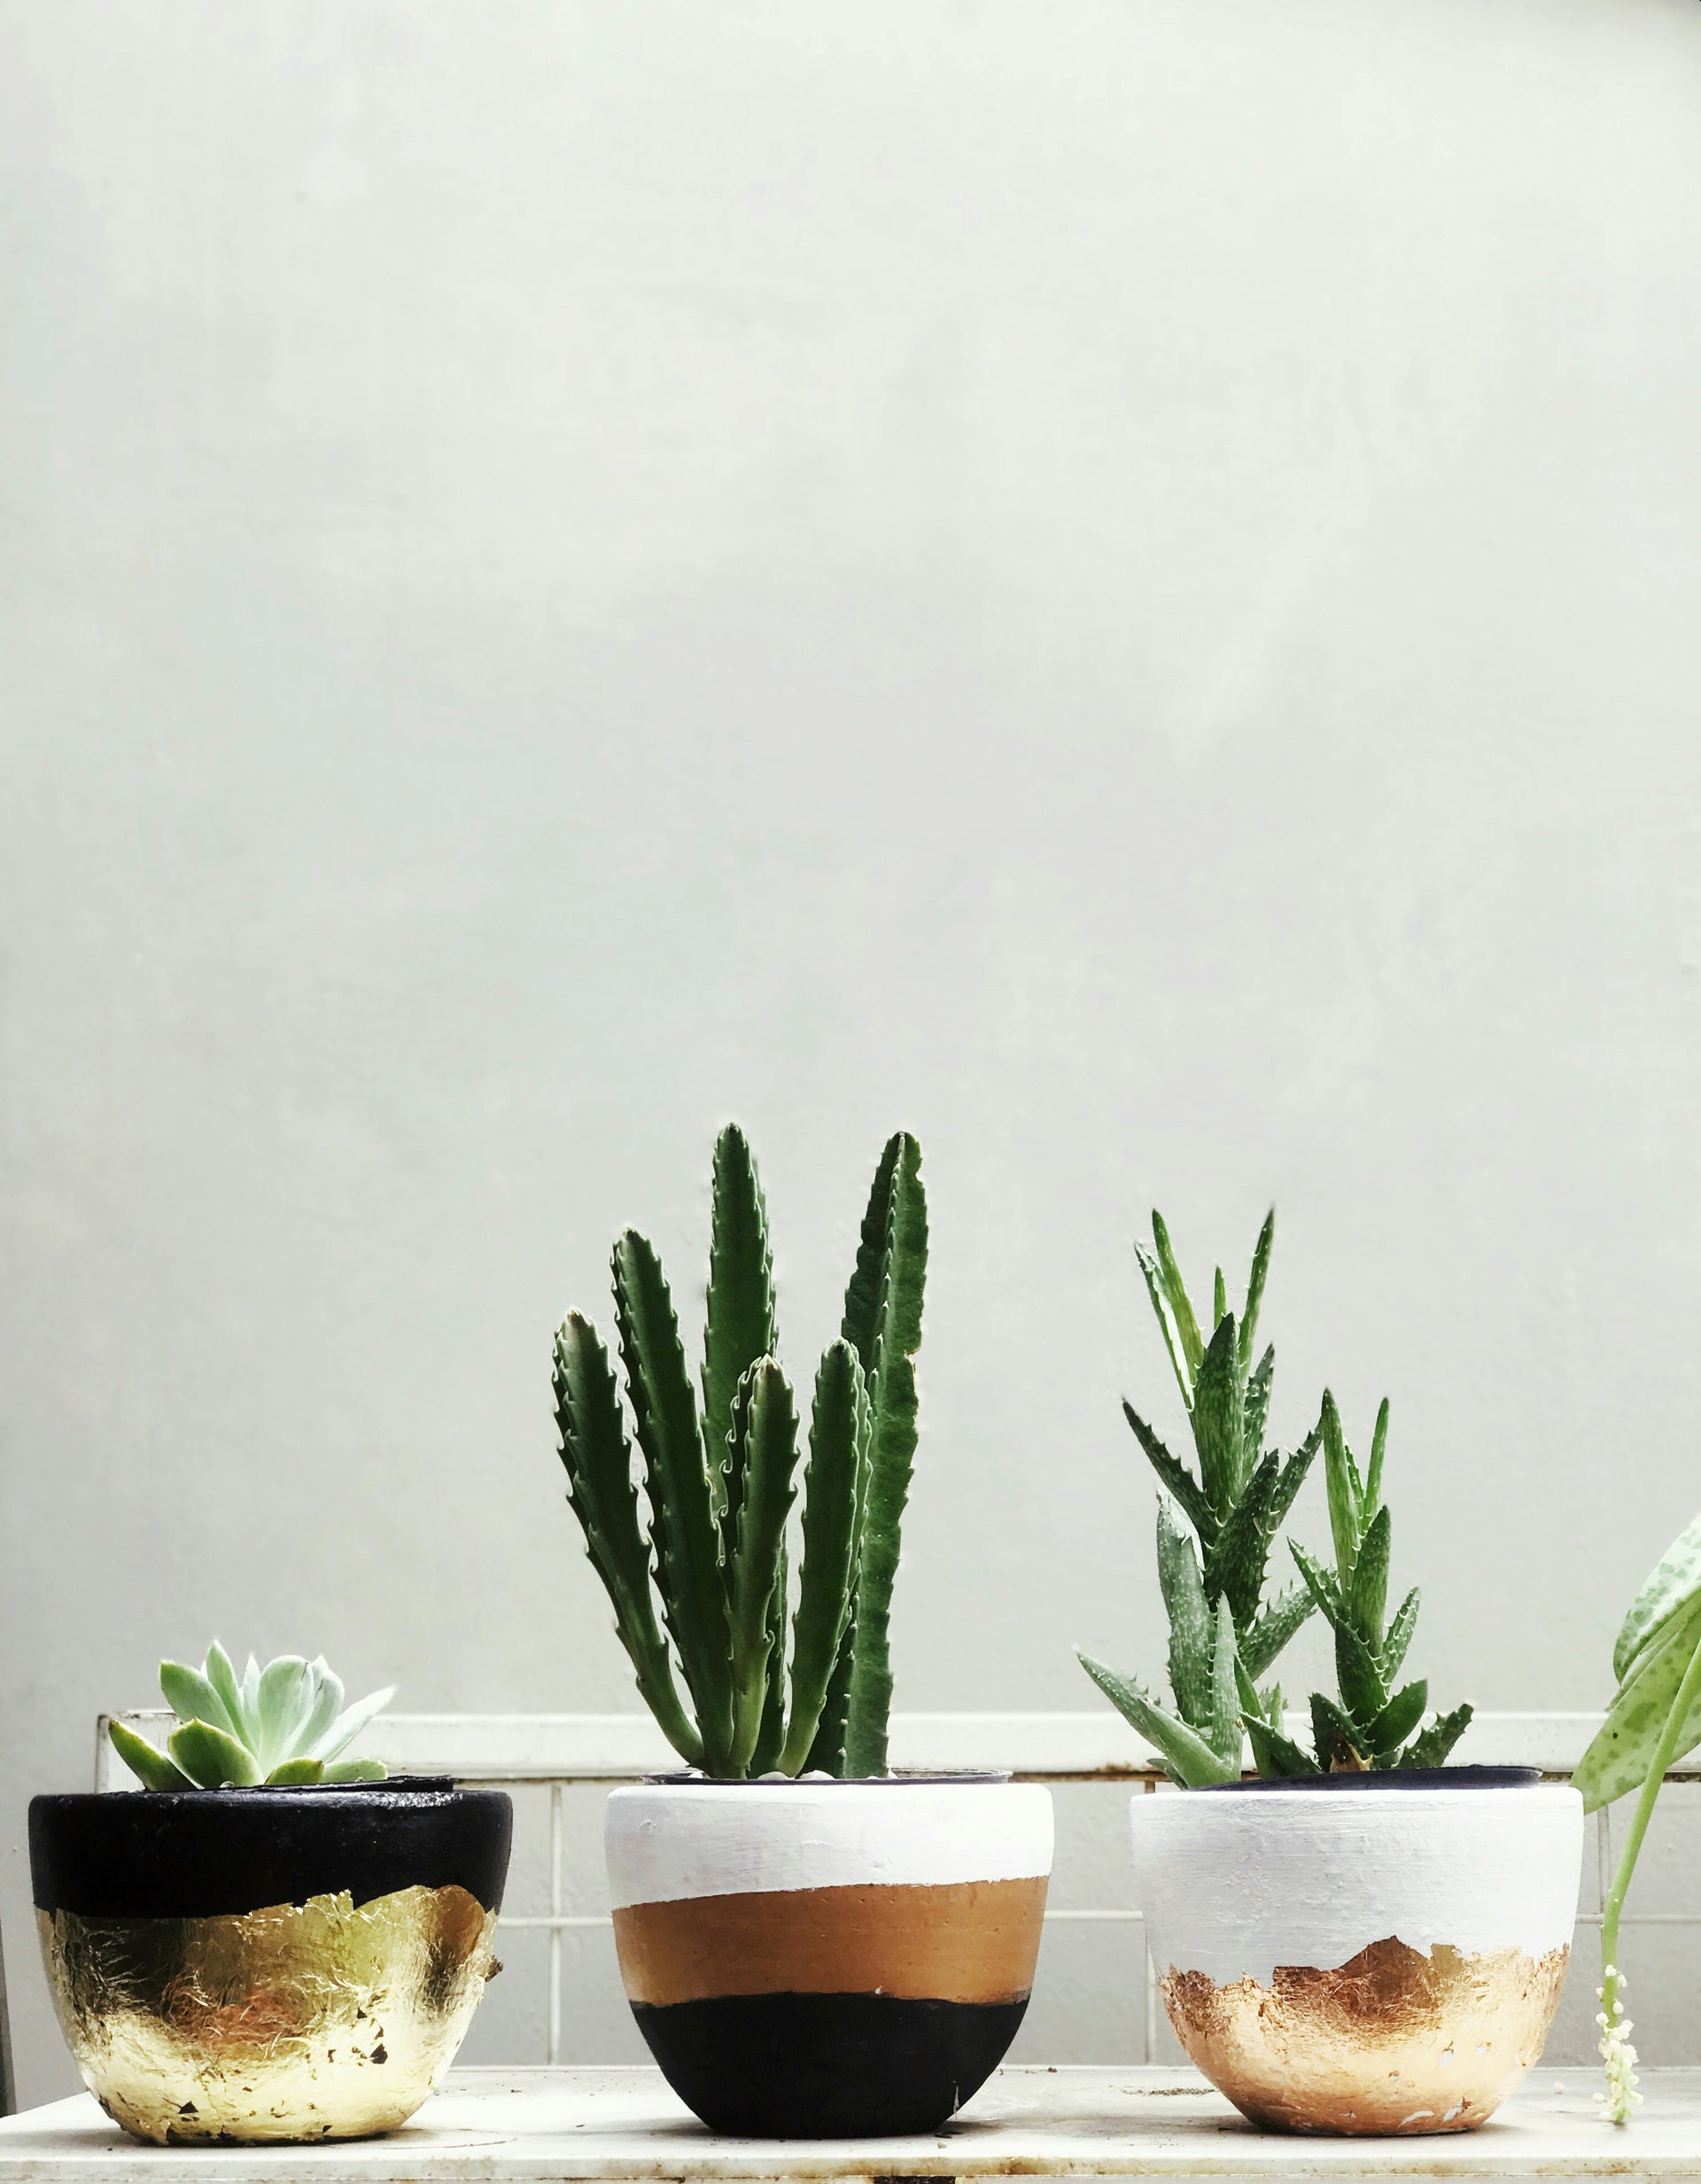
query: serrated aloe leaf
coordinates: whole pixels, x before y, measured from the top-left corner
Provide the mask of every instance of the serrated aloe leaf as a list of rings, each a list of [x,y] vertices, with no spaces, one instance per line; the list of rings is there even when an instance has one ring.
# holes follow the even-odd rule
[[[179,1662],[161,1661],[159,1675],[160,1689],[168,1706],[181,1722],[201,1719],[245,1741],[241,1722],[231,1717],[222,1695],[206,1674]]]
[[[1164,1290],[1161,1271],[1153,1255],[1137,1242],[1134,1248],[1162,1335],[1184,1407],[1191,1413],[1192,1400],[1192,1375],[1186,1361],[1184,1348]]]
[[[1333,1628],[1339,1631],[1343,1623],[1346,1611],[1335,1577],[1309,1551],[1296,1541],[1289,1540],[1288,1545],[1306,1588]]]
[[[691,1384],[686,1367],[672,1301],[659,1259],[647,1239],[628,1228],[615,1243],[612,1266],[621,1353],[645,1473],[664,1613],[695,1706],[706,1766],[711,1774],[725,1773],[732,1740],[732,1675],[726,1589],[721,1572],[718,1521]]]
[[[1138,1685],[1083,1652],[1076,1654],[1086,1672],[1127,1721],[1153,1744],[1176,1778],[1190,1787],[1237,1779],[1239,1768],[1222,1759],[1201,1736],[1157,1706]]]
[[[927,1212],[919,1144],[901,1131],[890,1139],[880,1163],[863,1226],[857,1267],[847,1289],[843,1335],[855,1345],[866,1370],[871,1417],[866,1500],[858,1556],[855,1643],[849,1685],[844,1764],[851,1776],[884,1774],[887,1767],[888,1724],[893,1684],[888,1638],[890,1606],[917,1437],[917,1400],[914,1359],[920,1345],[928,1242]]]
[[[170,1759],[120,1722],[113,1719],[108,1724],[109,1739],[120,1759],[149,1792],[179,1792],[192,1789],[198,1785]]]
[[[1248,1627],[1255,1614],[1262,1591],[1272,1529],[1270,1514],[1280,1479],[1281,1459],[1274,1450],[1264,1457],[1239,1496],[1205,1559],[1204,1582],[1208,1594],[1227,1598],[1239,1626]]]
[[[1244,1403],[1243,1439],[1248,1459],[1254,1461],[1262,1452],[1272,1386],[1275,1353],[1273,1345],[1268,1348],[1247,1379]]]
[[[773,1358],[763,1357],[751,1366],[738,1387],[733,1415],[734,1467],[742,1481],[730,1608],[734,1713],[729,1768],[735,1776],[747,1772],[757,1742],[767,1697],[772,1636],[770,1614],[790,1505],[796,1458],[796,1414],[790,1385]]]
[[[1318,1760],[1324,1772],[1367,1771],[1371,1754],[1361,1746],[1361,1733],[1348,1716],[1323,1693],[1312,1693],[1310,1703],[1314,1740]]]
[[[1309,1589],[1302,1586],[1292,1588],[1277,1597],[1245,1633],[1240,1641],[1241,1655],[1253,1676],[1262,1676],[1279,1656],[1283,1650],[1316,1610],[1317,1602]]]
[[[322,1760],[298,1756],[282,1761],[267,1774],[265,1780],[268,1786],[310,1786],[318,1784],[323,1780],[326,1771],[324,1764]]]
[[[1613,1656],[1613,1675],[1622,1683],[1648,1641],[1674,1616],[1683,1613],[1701,1594],[1701,1518],[1699,1514],[1686,1530],[1668,1547],[1638,1592],[1618,1636]]]
[[[1701,1599],[1666,1621],[1661,1635],[1642,1648],[1630,1676],[1618,1692],[1602,1726],[1573,1773],[1573,1784],[1582,1795],[1586,1811],[1596,1810],[1643,1784],[1675,1703],[1683,1677],[1701,1642]],[[1701,1702],[1698,1698],[1681,1727],[1673,1756],[1674,1762],[1701,1743]]]
[[[1314,1426],[1298,1449],[1285,1462],[1270,1507],[1269,1522],[1271,1536],[1285,1520],[1311,1467],[1321,1442],[1320,1428]]]
[[[348,1706],[331,1726],[311,1753],[304,1755],[329,1762],[336,1759],[395,1695],[395,1686],[390,1686],[375,1692]]]
[[[1213,1543],[1220,1528],[1217,1518],[1211,1509],[1197,1480],[1170,1452],[1125,1399],[1122,1403],[1123,1413],[1158,1477],[1183,1509],[1207,1547]]]
[[[1379,1407],[1373,1434],[1371,1452],[1364,1483],[1363,1502],[1364,1509],[1373,1516],[1381,1505],[1381,1487],[1390,1411],[1388,1398],[1384,1397]]]
[[[1234,1622],[1226,1596],[1218,1599],[1216,1613],[1216,1637],[1211,1681],[1212,1702],[1208,1741],[1214,1752],[1238,1776],[1240,1771],[1241,1743],[1239,1729],[1239,1706],[1236,1675],[1238,1663]]]
[[[1406,1597],[1389,1624],[1387,1635],[1382,1648],[1382,1663],[1384,1673],[1390,1681],[1397,1675],[1404,1661],[1417,1622],[1420,1598],[1418,1589],[1413,1588]]]
[[[617,1635],[632,1664],[638,1690],[673,1748],[691,1767],[703,1764],[703,1746],[680,1701],[666,1644],[656,1619],[649,1548],[644,1539],[616,1381],[606,1352],[594,1326],[582,1314],[571,1313],[556,1333],[554,1352],[554,1387],[561,1457],[568,1480],[568,1498],[583,1532],[586,1551],[613,1607]],[[343,1701],[338,1683],[336,1706]]]
[[[806,1763],[819,1730],[827,1694],[850,1617],[855,1570],[860,1418],[866,1407],[866,1383],[855,1347],[842,1338],[824,1352],[816,1376],[802,1520],[803,1551],[793,1630],[789,1714],[779,1770],[795,1776]]]
[[[1227,1315],[1228,1308],[1226,1283],[1223,1271],[1220,1266],[1215,1270],[1213,1325],[1214,1328]]]
[[[1161,1500],[1157,1511],[1157,1558],[1160,1582],[1170,1629],[1169,1664],[1170,1684],[1182,1719],[1203,1731],[1212,1721],[1212,1680],[1216,1628],[1192,1543],[1171,1520]]]
[[[1334,1627],[1337,1683],[1346,1711],[1355,1722],[1365,1722],[1374,1718],[1388,1702],[1390,1693],[1378,1658],[1349,1620],[1344,1620]]]
[[[1208,1504],[1221,1520],[1226,1519],[1242,1486],[1241,1461],[1244,1441],[1244,1386],[1238,1369],[1235,1322],[1231,1314],[1221,1321],[1202,1356],[1195,1380],[1192,1423],[1201,1481]]]
[[[248,1712],[242,1688],[231,1660],[220,1643],[215,1640],[209,1645],[205,1658],[204,1673],[221,1699],[227,1726],[252,1746],[259,1727]]]
[[[383,1780],[387,1778],[387,1768],[383,1762],[372,1758],[360,1758],[339,1761],[324,1768],[322,1779],[328,1784]]]
[[[1239,1333],[1239,1356],[1242,1372],[1246,1373],[1254,1352],[1256,1326],[1273,1247],[1275,1212],[1272,1207],[1266,1216],[1254,1248]]]
[[[1338,1581],[1344,1593],[1351,1586],[1361,1537],[1357,1474],[1345,1443],[1339,1411],[1332,1393],[1325,1390],[1323,1399],[1321,1424],[1328,1504]]]
[[[711,1483],[722,1524],[722,1553],[730,1558],[738,1496],[735,1455],[730,1442],[734,1399],[743,1376],[760,1357],[778,1356],[778,1342],[768,1217],[753,1153],[741,1128],[730,1123],[719,1133],[713,1159],[711,1237],[702,1372],[703,1436],[709,1458]]]
[[[203,1788],[214,1789],[228,1785],[250,1786],[261,1781],[263,1773],[247,1747],[223,1730],[196,1720],[179,1727],[167,1740],[168,1754],[190,1782]]]
[[[1267,1779],[1316,1775],[1320,1771],[1315,1760],[1284,1734],[1262,1720],[1248,1715],[1244,1722],[1258,1774]]]
[[[1154,1208],[1152,1216],[1152,1226],[1161,1283],[1175,1322],[1188,1370],[1196,1378],[1204,1353],[1205,1344],[1162,1216]]]
[[[1465,1702],[1433,1723],[1416,1738],[1398,1763],[1415,1769],[1442,1767],[1473,1716],[1473,1706]]]
[[[1418,1726],[1427,1705],[1427,1683],[1418,1679],[1395,1693],[1384,1709],[1365,1726],[1364,1733],[1369,1747],[1379,1763],[1386,1763]]]
[[[263,1775],[267,1768],[294,1753],[295,1739],[311,1698],[307,1683],[307,1661],[302,1657],[286,1655],[275,1658],[262,1671],[259,1684],[257,1706],[260,1736],[252,1754]]]
[[[1391,1515],[1385,1505],[1373,1517],[1362,1542],[1353,1579],[1348,1610],[1357,1632],[1372,1653],[1380,1653],[1391,1552]]]

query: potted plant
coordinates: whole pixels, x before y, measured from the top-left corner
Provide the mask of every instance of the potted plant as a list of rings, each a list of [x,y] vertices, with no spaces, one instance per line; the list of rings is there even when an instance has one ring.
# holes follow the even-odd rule
[[[978,2087],[1005,2054],[1025,2010],[1037,1956],[1052,1840],[1048,1793],[998,1777],[894,1776],[888,1773],[889,1613],[917,1434],[914,1359],[920,1346],[928,1228],[917,1144],[898,1133],[878,1164],[837,1338],[815,1372],[799,1538],[788,1538],[800,1457],[798,1403],[779,1361],[766,1209],[748,1141],[729,1126],[715,1147],[711,1261],[698,1407],[662,1265],[646,1239],[628,1229],[613,1247],[619,1352],[649,1508],[645,1535],[616,1374],[590,1322],[570,1314],[555,1342],[555,1395],[570,1498],[645,1699],[687,1769],[610,1795],[606,1838],[617,1950],[633,2016],[671,2085],[711,2129],[758,2137],[860,2135],[934,2130]]]
[[[1615,2126],[1627,2124],[1641,2098],[1622,1996],[1627,1979],[1618,1964],[1621,1916],[1647,1830],[1667,1770],[1701,1741],[1701,1516],[1664,1553],[1634,1601],[1619,1634],[1612,1660],[1618,1688],[1606,1717],[1573,1776],[1586,1811],[1598,1810],[1633,1791],[1637,1793],[1629,1828],[1603,1905],[1600,2048],[1607,2076],[1600,2112]]]
[[[1573,1790],[1541,1784],[1536,1771],[1445,1765],[1471,1714],[1464,1706],[1425,1726],[1426,1684],[1398,1682],[1418,1614],[1416,1590],[1386,1614],[1393,1521],[1381,1496],[1389,1407],[1382,1404],[1365,1469],[1361,1471],[1328,1393],[1305,1448],[1324,1451],[1332,1551],[1329,1564],[1291,1543],[1309,1603],[1333,1629],[1338,1693],[1312,1695],[1309,1751],[1293,1736],[1278,1687],[1258,1688],[1241,1626],[1225,1597],[1213,1619],[1172,1611],[1171,1681],[1177,1695],[1208,1694],[1209,1736],[1161,1716],[1138,1685],[1091,1663],[1097,1680],[1153,1739],[1181,1796],[1137,1796],[1132,1807],[1137,1892],[1170,2021],[1188,2055],[1252,2121],[1273,2127],[1348,2134],[1425,2133],[1470,2129],[1486,2118],[1537,2058],[1556,2007],[1567,1962],[1581,1858],[1581,1800]],[[1229,1430],[1194,1416],[1202,1471],[1170,1479],[1184,1510],[1232,1515],[1222,1481],[1254,1479],[1270,1460],[1236,1444],[1235,1424],[1262,1406],[1228,1373],[1214,1401]],[[1184,1331],[1192,1317],[1170,1254],[1161,1294]],[[1225,1335],[1220,1275],[1213,1349],[1244,1373],[1246,1351]],[[1205,1574],[1226,1559],[1218,1542],[1206,1539]],[[1243,1730],[1259,1771],[1241,1776]]]
[[[138,1794],[38,1795],[29,1807],[30,1866],[43,1958],[57,2014],[87,2087],[123,2129],[147,2141],[301,2141],[366,2136],[396,2128],[421,2105],[448,2067],[495,1965],[491,1948],[509,1851],[512,1807],[501,1792],[456,1789],[447,1779],[387,1778],[380,1762],[339,1756],[392,1694],[384,1690],[345,1710],[343,1687],[323,1661],[286,1656],[238,1675],[217,1643],[199,1670],[164,1662],[160,1687],[178,1722],[162,1753],[115,1721],[111,1739],[144,1787]]]

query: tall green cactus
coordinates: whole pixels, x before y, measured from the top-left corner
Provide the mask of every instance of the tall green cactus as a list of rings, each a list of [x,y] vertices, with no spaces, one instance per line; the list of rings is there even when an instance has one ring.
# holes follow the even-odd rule
[[[1420,1596],[1414,1587],[1390,1619],[1386,1613],[1393,1528],[1381,1488],[1390,1407],[1385,1397],[1379,1410],[1368,1465],[1363,1474],[1345,1438],[1334,1397],[1325,1389],[1318,1426],[1324,1452],[1334,1562],[1331,1569],[1296,1542],[1289,1543],[1308,1591],[1333,1630],[1339,1698],[1314,1692],[1310,1703],[1314,1751],[1309,1754],[1285,1735],[1278,1692],[1272,1705],[1241,1678],[1245,1723],[1260,1773],[1267,1776],[1441,1767],[1472,1716],[1467,1703],[1421,1729],[1428,1688],[1422,1679],[1394,1688],[1417,1623]]]
[[[1262,1448],[1274,1374],[1273,1345],[1253,1364],[1255,1333],[1273,1244],[1274,1212],[1268,1215],[1254,1247],[1244,1309],[1239,1317],[1229,1310],[1223,1271],[1215,1272],[1212,1330],[1208,1341],[1201,1331],[1161,1214],[1153,1211],[1153,1251],[1136,1250],[1192,1427],[1198,1472],[1174,1457],[1139,1413],[1124,1401],[1124,1415],[1160,1481],[1192,1527],[1189,1538],[1161,1497],[1156,1527],[1160,1581],[1170,1627],[1169,1666],[1174,1712],[1161,1706],[1140,1683],[1082,1652],[1082,1665],[1114,1704],[1153,1745],[1172,1779],[1193,1785],[1237,1778],[1241,1770],[1242,1685],[1266,1672],[1317,1605],[1302,1586],[1264,1601],[1269,1551],[1317,1454],[1321,1427],[1288,1457]],[[1281,1711],[1278,1687],[1258,1703]]]
[[[613,1276],[620,1354],[649,1516],[646,1540],[617,1384],[600,1337],[582,1314],[570,1314],[555,1338],[555,1395],[569,1495],[646,1704],[686,1763],[723,1778],[821,1768],[833,1774],[884,1772],[891,1680],[886,1630],[916,1439],[915,1356],[920,1344],[928,1229],[918,1145],[903,1132],[890,1139],[877,1169],[838,1338],[825,1351],[815,1376],[788,1675],[784,1623],[794,1590],[788,1535],[799,1457],[797,1403],[780,1364],[766,1209],[752,1154],[742,1131],[728,1125],[718,1140],[699,1411],[661,1262],[646,1239],[628,1229],[613,1247]]]

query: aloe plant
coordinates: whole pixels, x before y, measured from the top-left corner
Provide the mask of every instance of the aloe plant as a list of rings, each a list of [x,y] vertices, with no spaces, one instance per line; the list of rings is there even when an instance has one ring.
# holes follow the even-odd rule
[[[110,1741],[146,1790],[176,1792],[263,1784],[299,1786],[383,1779],[387,1769],[376,1760],[342,1760],[339,1755],[394,1695],[391,1686],[345,1708],[344,1686],[322,1659],[282,1656],[261,1667],[252,1654],[239,1679],[228,1655],[215,1640],[198,1670],[176,1662],[160,1663],[159,1688],[179,1722],[160,1751],[118,1720],[109,1722]]]
[[[617,1239],[611,1257],[618,1347],[649,1513],[643,1523],[618,1382],[598,1331],[582,1314],[570,1313],[555,1339],[555,1397],[569,1496],[646,1705],[685,1762],[719,1778],[820,1770],[835,1776],[884,1773],[892,1683],[887,1626],[918,1432],[914,1358],[920,1348],[928,1232],[919,1145],[904,1132],[891,1137],[876,1169],[837,1339],[823,1352],[814,1380],[795,1584],[788,1540],[800,1455],[798,1403],[780,1363],[767,1211],[754,1158],[742,1131],[727,1126],[714,1151],[711,1257],[699,1400],[691,1382],[667,1280],[654,1247],[633,1229]]]
[[[1260,1773],[1267,1776],[1441,1767],[1472,1716],[1468,1703],[1420,1729],[1427,1704],[1427,1684],[1419,1679],[1394,1688],[1415,1629],[1421,1596],[1413,1588],[1390,1619],[1386,1613],[1393,1535],[1391,1514],[1381,1496],[1390,1405],[1385,1398],[1378,1413],[1368,1465],[1363,1473],[1346,1441],[1335,1398],[1325,1389],[1318,1427],[1324,1452],[1333,1556],[1331,1567],[1294,1541],[1289,1543],[1307,1589],[1333,1630],[1339,1698],[1314,1692],[1310,1704],[1314,1750],[1309,1754],[1285,1735],[1279,1692],[1259,1695],[1241,1671],[1243,1718]]]
[[[1639,2102],[1629,2022],[1622,2011],[1624,1976],[1618,1967],[1620,1920],[1641,1849],[1667,1770],[1701,1741],[1701,1521],[1699,1515],[1661,1558],[1637,1595],[1618,1635],[1612,1664],[1618,1687],[1605,1720],[1573,1776],[1587,1811],[1598,1810],[1633,1791],[1638,1793],[1627,1838],[1603,1906],[1600,2047],[1608,2080],[1601,2108],[1607,2120],[1624,2125]]]
[[[1316,1456],[1321,1427],[1290,1456],[1262,1449],[1275,1368],[1272,1345],[1253,1364],[1258,1318],[1273,1245],[1274,1212],[1266,1216],[1254,1252],[1245,1302],[1239,1317],[1229,1310],[1223,1274],[1216,1270],[1211,1334],[1205,1339],[1161,1216],[1153,1211],[1153,1251],[1135,1247],[1192,1433],[1197,1472],[1172,1455],[1144,1418],[1124,1401],[1127,1421],[1166,1492],[1192,1529],[1190,1537],[1161,1496],[1157,1516],[1157,1565],[1170,1629],[1169,1669],[1174,1711],[1161,1706],[1140,1683],[1081,1652],[1082,1665],[1123,1715],[1150,1740],[1171,1779],[1192,1786],[1237,1778],[1241,1772],[1243,1693],[1268,1669],[1315,1608],[1314,1596],[1301,1586],[1265,1600],[1269,1551]],[[1280,1715],[1278,1689],[1262,1699]]]

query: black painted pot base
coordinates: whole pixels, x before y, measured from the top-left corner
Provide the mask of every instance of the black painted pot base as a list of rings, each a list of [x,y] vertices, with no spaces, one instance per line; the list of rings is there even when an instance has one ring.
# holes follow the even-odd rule
[[[633,2017],[671,2087],[710,2129],[723,2135],[773,2138],[832,2138],[908,2135],[935,2132],[982,2086],[1006,2055],[1026,2011],[1027,1998],[990,2004],[910,1999],[872,1994],[773,1994],[701,1999],[664,2006],[633,2003]]]

